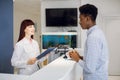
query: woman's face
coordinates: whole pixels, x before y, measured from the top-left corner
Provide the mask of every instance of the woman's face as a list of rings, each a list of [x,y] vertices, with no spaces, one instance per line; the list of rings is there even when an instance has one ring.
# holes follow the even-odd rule
[[[29,35],[31,35],[29,36],[34,35],[35,29],[34,25],[30,25],[26,27],[25,30],[25,34]]]

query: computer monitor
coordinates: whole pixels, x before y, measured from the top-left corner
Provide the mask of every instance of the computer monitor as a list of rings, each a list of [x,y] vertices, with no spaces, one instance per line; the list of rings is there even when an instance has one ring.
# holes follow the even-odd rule
[[[55,47],[59,45],[68,45],[69,47],[76,48],[77,46],[77,36],[75,35],[42,35],[42,48],[45,49],[49,48],[50,47]]]

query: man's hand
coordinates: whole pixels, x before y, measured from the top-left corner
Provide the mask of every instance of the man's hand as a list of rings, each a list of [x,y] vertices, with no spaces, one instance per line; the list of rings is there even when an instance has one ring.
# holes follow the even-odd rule
[[[69,54],[70,58],[71,58],[77,62],[80,60],[80,56],[76,50],[73,50],[69,52]]]

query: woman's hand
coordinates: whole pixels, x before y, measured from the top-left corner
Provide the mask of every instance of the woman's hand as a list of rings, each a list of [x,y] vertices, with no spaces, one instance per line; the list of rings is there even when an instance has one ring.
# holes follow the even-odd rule
[[[36,58],[30,58],[27,63],[29,65],[35,64],[34,63],[38,60]]]

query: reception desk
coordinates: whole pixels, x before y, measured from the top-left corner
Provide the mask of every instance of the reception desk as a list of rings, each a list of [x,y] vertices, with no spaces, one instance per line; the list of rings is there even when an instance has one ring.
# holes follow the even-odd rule
[[[72,60],[68,59],[64,59],[62,55],[61,57],[58,58],[53,61],[38,71],[29,76],[14,75],[10,74],[0,74],[0,80],[9,80],[7,79],[12,80],[80,80],[80,78],[82,74],[82,69],[79,65],[79,64]]]
[[[30,76],[28,79],[24,79],[27,80],[80,80],[80,77],[82,73],[82,69],[79,65],[79,64],[74,61],[66,59],[62,58],[64,57],[60,57],[58,58],[52,62],[50,63],[49,64],[38,71]]]
[[[23,80],[28,78],[30,76],[23,75],[11,74],[6,74],[0,73],[0,80]]]

